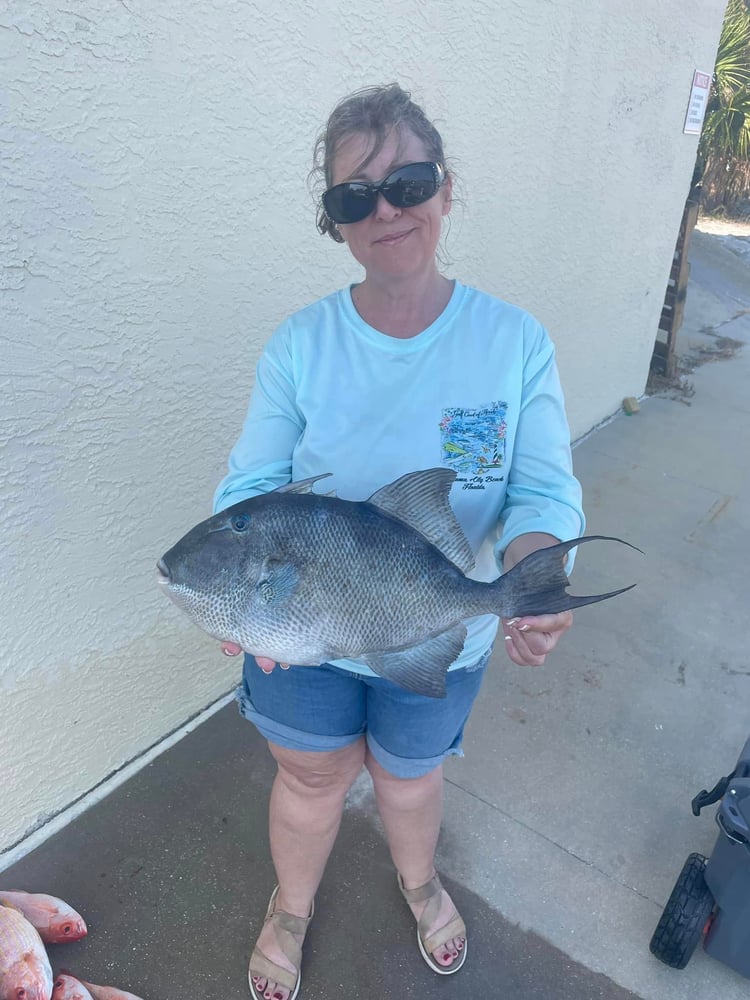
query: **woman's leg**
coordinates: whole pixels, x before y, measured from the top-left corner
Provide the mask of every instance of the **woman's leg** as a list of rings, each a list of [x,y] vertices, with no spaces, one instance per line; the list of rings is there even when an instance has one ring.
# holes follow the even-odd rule
[[[363,766],[365,751],[365,740],[361,738],[340,750],[315,752],[290,750],[269,742],[269,747],[278,767],[271,795],[269,822],[271,850],[279,887],[276,908],[303,917],[309,916],[311,906],[339,828],[346,794]],[[267,958],[290,971],[294,971],[278,945],[273,925],[268,923],[261,932],[257,945]],[[287,1000],[290,991],[271,981],[257,979],[256,988],[268,998]]]
[[[435,873],[434,860],[442,817],[443,789],[443,775],[442,764],[419,778],[397,778],[382,767],[368,749],[364,763],[372,777],[379,812],[385,828],[392,858],[406,889],[414,889],[427,883]],[[452,938],[433,953],[434,960],[443,966],[450,968],[464,946],[464,938]],[[449,894],[443,890],[440,908],[428,933],[432,934],[447,923],[456,911]],[[418,920],[426,903],[409,904]]]
[[[402,689],[380,678],[368,679],[367,726],[368,749],[365,762],[373,780],[379,811],[385,827],[393,859],[406,890],[424,887],[434,875],[434,858],[442,817],[443,782],[442,763],[446,756],[460,751],[464,727],[480,688],[489,657],[488,650],[472,668],[449,671],[446,679],[447,697],[443,699],[427,698]],[[435,962],[448,969],[463,958],[464,938],[454,936],[431,952]],[[445,927],[456,914],[449,895],[444,891],[430,902],[430,910],[439,902],[435,917],[430,916],[429,936]],[[418,920],[428,903],[410,903],[413,912]]]

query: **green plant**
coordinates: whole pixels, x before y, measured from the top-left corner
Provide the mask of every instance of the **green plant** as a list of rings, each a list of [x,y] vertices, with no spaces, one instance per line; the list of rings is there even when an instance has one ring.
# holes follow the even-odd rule
[[[698,151],[698,164],[703,186],[703,210],[708,213],[720,211],[735,212],[750,198],[750,11],[746,0],[729,0],[726,11],[718,49],[712,88]]]

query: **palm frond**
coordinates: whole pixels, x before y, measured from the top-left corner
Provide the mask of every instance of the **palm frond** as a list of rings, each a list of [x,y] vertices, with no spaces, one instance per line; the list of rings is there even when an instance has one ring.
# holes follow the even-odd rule
[[[731,210],[750,200],[750,0],[728,0],[716,59],[712,87],[698,149],[698,163],[702,173],[704,211]]]
[[[749,56],[750,36],[750,11],[743,0],[729,0],[726,12],[718,50],[714,74],[715,85],[720,94],[724,96],[750,84],[750,60]]]

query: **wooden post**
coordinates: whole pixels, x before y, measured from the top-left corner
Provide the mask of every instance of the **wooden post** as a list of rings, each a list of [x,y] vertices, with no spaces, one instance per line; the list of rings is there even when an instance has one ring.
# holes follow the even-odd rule
[[[674,376],[676,367],[676,356],[675,352],[677,335],[682,323],[690,271],[689,256],[690,240],[697,221],[699,206],[699,193],[693,188],[684,209],[680,230],[673,257],[673,261],[659,324],[659,329],[651,362],[651,369],[670,379]]]

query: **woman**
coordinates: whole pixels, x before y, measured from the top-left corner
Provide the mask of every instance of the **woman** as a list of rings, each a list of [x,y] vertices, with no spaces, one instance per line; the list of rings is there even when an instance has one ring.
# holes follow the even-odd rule
[[[339,497],[360,501],[406,472],[443,465],[457,471],[451,504],[476,553],[490,538],[498,565],[507,570],[531,551],[583,533],[580,488],[571,471],[569,436],[552,344],[543,328],[525,312],[441,275],[435,259],[442,223],[451,211],[453,182],[436,129],[402,89],[395,85],[359,91],[336,106],[316,146],[316,165],[326,181],[317,227],[348,248],[364,270],[363,280],[290,316],[271,338],[260,361],[246,422],[215,497],[215,511],[259,493],[327,471]],[[480,685],[499,620],[492,615],[471,619],[463,652],[450,669],[446,699],[425,698],[403,690],[353,661],[298,668],[246,655],[240,709],[266,737],[278,767],[270,802],[271,849],[278,882],[249,966],[252,996],[288,1000],[299,992],[301,947],[316,892],[339,827],[346,793],[364,765],[369,771],[401,889],[416,918],[419,950],[434,972],[451,975],[461,968],[467,956],[467,931],[433,868],[442,812],[442,760],[459,751],[464,727]],[[569,613],[503,621],[505,649],[516,665],[540,665],[573,620]],[[498,574],[494,562],[474,574],[487,580]],[[235,656],[240,648],[225,642],[223,651]]]

